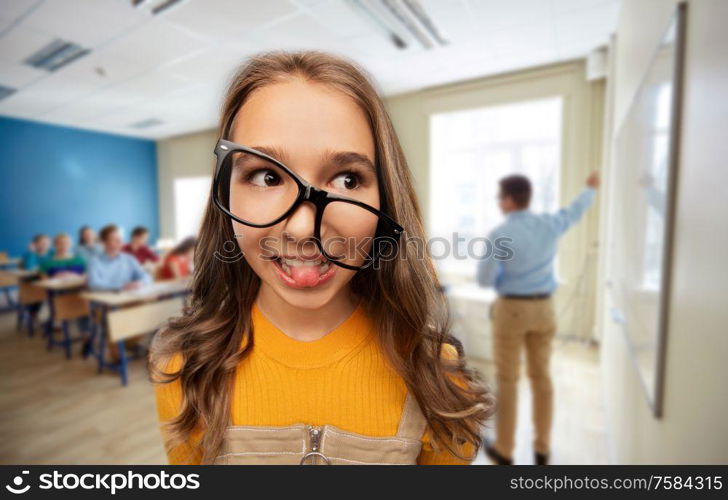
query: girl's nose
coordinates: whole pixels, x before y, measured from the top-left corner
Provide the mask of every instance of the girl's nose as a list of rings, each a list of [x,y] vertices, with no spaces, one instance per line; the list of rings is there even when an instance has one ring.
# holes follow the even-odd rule
[[[301,241],[312,238],[314,236],[316,208],[311,202],[304,202],[296,208],[294,212],[287,217],[284,221],[283,230],[291,237],[297,241]]]

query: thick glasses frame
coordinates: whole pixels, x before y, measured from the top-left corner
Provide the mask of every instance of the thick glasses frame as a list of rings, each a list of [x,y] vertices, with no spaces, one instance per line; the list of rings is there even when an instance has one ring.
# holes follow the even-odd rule
[[[326,258],[338,266],[352,270],[361,270],[370,267],[380,256],[380,245],[384,239],[396,246],[404,229],[386,213],[360,201],[317,188],[302,178],[280,161],[266,154],[256,150],[221,138],[215,148],[214,153],[217,159],[213,187],[213,201],[218,209],[237,222],[247,226],[258,228],[270,227],[279,223],[288,217],[304,202],[310,202],[316,207],[314,229],[314,236],[317,247]],[[271,222],[260,224],[245,220],[238,217],[229,210],[229,187],[232,162],[226,163],[227,157],[235,152],[245,152],[261,158],[274,164],[291,177],[298,186],[298,193],[295,200],[285,213]],[[363,266],[355,266],[341,262],[327,253],[323,246],[320,233],[324,210],[332,202],[343,202],[358,206],[377,216],[379,221],[371,252],[371,257]],[[221,188],[224,195],[228,203],[224,203],[220,198]],[[225,168],[227,164],[231,168]]]

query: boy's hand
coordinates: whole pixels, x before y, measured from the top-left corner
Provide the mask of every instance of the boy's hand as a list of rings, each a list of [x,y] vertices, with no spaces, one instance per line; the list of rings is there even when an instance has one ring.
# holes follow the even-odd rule
[[[598,189],[600,185],[600,182],[599,173],[596,171],[590,174],[586,181],[586,185],[589,187],[594,189]]]
[[[127,291],[135,290],[141,288],[143,282],[139,281],[133,281],[126,284],[122,287],[122,290]]]

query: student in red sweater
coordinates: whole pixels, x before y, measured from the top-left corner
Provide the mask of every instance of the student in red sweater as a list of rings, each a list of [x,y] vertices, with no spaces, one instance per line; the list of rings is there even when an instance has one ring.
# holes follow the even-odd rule
[[[194,251],[196,243],[196,238],[192,237],[188,237],[183,240],[167,254],[158,273],[159,279],[179,279],[187,276],[191,273],[193,260]]]
[[[133,229],[130,242],[123,247],[123,251],[134,256],[141,265],[144,266],[148,263],[154,263],[158,262],[159,258],[157,255],[148,245],[149,232],[147,228],[143,226],[138,226]]]

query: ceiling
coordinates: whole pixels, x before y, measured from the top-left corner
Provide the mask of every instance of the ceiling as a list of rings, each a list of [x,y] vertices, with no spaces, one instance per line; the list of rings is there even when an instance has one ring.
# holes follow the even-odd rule
[[[154,16],[151,11],[155,1],[133,8],[131,0],[0,0],[0,85],[16,91],[0,100],[0,115],[133,136],[157,139],[214,128],[225,86],[234,70],[249,54],[272,49],[319,49],[341,54],[363,65],[374,77],[383,94],[389,95],[511,70],[582,57],[607,41],[616,26],[620,0],[418,0],[449,43],[427,50],[411,38],[406,49],[398,49],[372,21],[344,0],[185,0]],[[34,68],[22,61],[57,38],[91,49],[89,53],[54,71]]]

